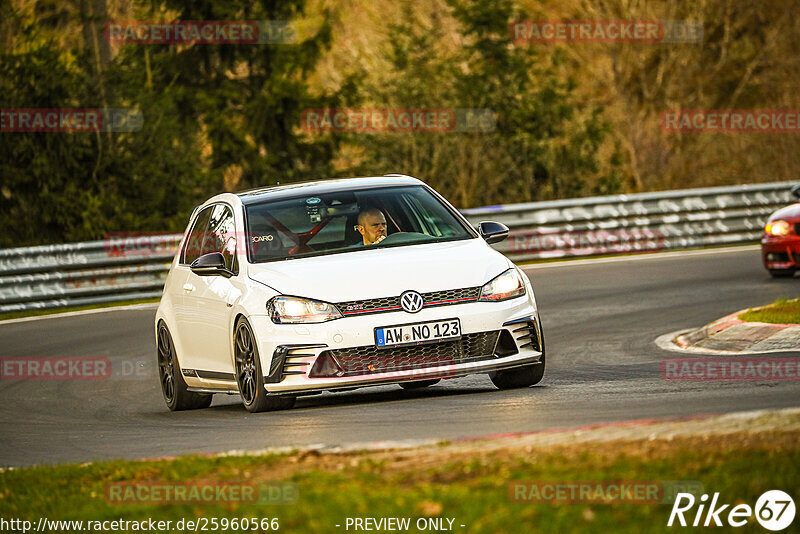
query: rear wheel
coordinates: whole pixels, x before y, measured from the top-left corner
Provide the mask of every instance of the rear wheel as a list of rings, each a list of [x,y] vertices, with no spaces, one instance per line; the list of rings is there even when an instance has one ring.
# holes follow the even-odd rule
[[[545,370],[545,347],[544,332],[540,329],[541,335],[540,341],[542,349],[542,355],[539,363],[524,366],[501,371],[497,371],[489,375],[495,386],[502,390],[527,387],[537,384],[542,380]],[[537,321],[541,329],[541,321]]]
[[[159,323],[157,338],[157,347],[160,383],[165,401],[170,410],[175,411],[204,408],[209,407],[213,399],[211,394],[200,394],[188,391],[187,386],[183,378],[172,339],[166,325],[163,321]]]
[[[242,318],[237,324],[234,335],[234,347],[236,379],[245,408],[252,413],[288,409],[294,406],[296,398],[291,396],[269,396],[264,387],[264,379],[257,346],[252,330],[246,319]]]
[[[442,379],[432,379],[430,380],[425,380],[409,382],[404,382],[399,384],[401,388],[408,390],[419,389],[431,386],[437,384]]]
[[[769,269],[770,275],[775,278],[784,278],[793,277],[795,270],[793,269]]]

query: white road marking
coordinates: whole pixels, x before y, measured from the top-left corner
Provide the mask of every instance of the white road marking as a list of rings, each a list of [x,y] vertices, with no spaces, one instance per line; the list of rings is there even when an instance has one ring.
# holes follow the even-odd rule
[[[118,306],[69,312],[59,313],[37,316],[26,317],[11,319],[0,321],[0,325],[48,319],[87,315],[106,312],[135,310],[142,309],[149,309],[156,310],[159,303],[144,303],[141,304]]]
[[[543,269],[554,267],[573,266],[592,264],[613,263],[631,261],[637,261],[653,259],[670,259],[688,256],[698,256],[720,254],[745,251],[751,251],[760,249],[760,245],[747,245],[742,246],[719,248],[703,250],[675,251],[652,253],[647,253],[617,257],[589,259],[563,260],[538,264],[522,265],[519,267],[524,270]]]

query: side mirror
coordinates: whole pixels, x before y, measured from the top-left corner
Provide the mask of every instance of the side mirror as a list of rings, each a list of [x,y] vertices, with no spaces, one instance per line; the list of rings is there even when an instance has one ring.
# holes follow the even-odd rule
[[[498,243],[504,240],[508,237],[509,228],[505,225],[501,223],[489,221],[484,221],[479,223],[478,228],[480,234],[488,244]]]
[[[797,185],[796,185],[791,188],[791,192],[796,198],[800,199],[800,184],[799,184]]]
[[[210,252],[199,257],[191,264],[190,268],[192,272],[200,276],[213,276],[220,275],[228,278],[235,274],[226,268],[224,256],[219,252]]]

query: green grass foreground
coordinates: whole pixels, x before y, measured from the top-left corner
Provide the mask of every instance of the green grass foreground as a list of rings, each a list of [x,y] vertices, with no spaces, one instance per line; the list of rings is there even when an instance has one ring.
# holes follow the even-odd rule
[[[156,461],[115,461],[90,464],[17,469],[0,472],[0,518],[81,520],[235,518],[278,518],[280,532],[299,533],[345,532],[345,517],[411,517],[411,532],[416,532],[415,521],[421,517],[455,518],[452,532],[487,533],[536,532],[667,532],[669,504],[534,504],[509,500],[508,483],[515,481],[640,481],[695,480],[701,482],[707,493],[720,492],[720,502],[755,505],[758,496],[769,489],[781,489],[796,497],[800,491],[800,431],[773,431],[761,433],[742,432],[725,436],[705,436],[536,448],[496,449],[487,453],[478,444],[465,451],[446,445],[413,451],[396,451],[318,454],[305,452],[280,455],[229,457],[189,457]],[[104,496],[108,483],[141,482],[290,482],[298,485],[295,504],[267,505],[235,504],[173,505],[109,505]],[[738,532],[764,531],[753,519]]]
[[[790,300],[782,299],[777,301],[770,305],[750,310],[738,316],[740,320],[751,322],[758,322],[778,324],[800,324],[800,298]]]

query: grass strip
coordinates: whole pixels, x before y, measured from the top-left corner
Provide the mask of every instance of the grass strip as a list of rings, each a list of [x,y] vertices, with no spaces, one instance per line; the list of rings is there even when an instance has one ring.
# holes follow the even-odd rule
[[[778,300],[772,304],[762,307],[748,310],[738,316],[739,320],[750,322],[759,322],[777,324],[800,324],[800,298],[788,300],[784,299]]]
[[[485,533],[534,532],[667,532],[670,504],[607,503],[574,503],[568,504],[513,502],[508,495],[511,481],[655,481],[692,480],[701,482],[706,493],[720,492],[721,502],[755,504],[759,494],[777,488],[797,497],[800,491],[800,431],[773,430],[757,433],[742,431],[725,435],[535,447],[483,450],[478,446],[466,451],[451,445],[408,451],[328,453],[300,452],[280,455],[212,457],[192,456],[160,461],[116,461],[79,465],[47,466],[0,471],[0,517],[27,519],[36,522],[39,517],[88,520],[143,519],[178,520],[182,518],[278,518],[281,532],[345,532],[346,517],[410,517],[410,532],[417,532],[415,522],[422,517],[453,518],[453,532]],[[112,505],[105,498],[108,485],[122,482],[175,484],[191,481],[203,484],[287,482],[296,484],[298,500],[295,504],[269,505],[218,502],[162,505],[140,504]],[[762,531],[753,517],[742,532]]]

